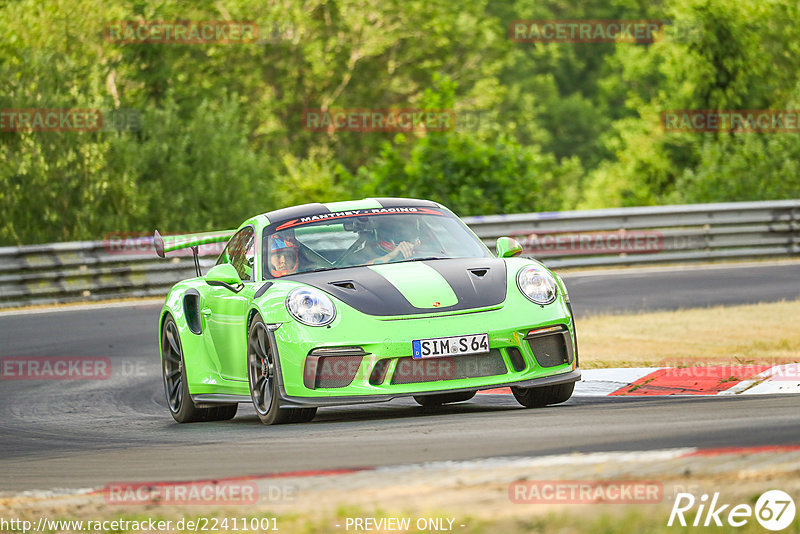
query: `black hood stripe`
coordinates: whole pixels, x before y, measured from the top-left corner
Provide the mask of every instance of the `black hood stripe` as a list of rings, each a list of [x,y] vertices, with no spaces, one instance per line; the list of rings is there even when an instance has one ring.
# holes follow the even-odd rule
[[[437,271],[448,283],[458,298],[458,302],[452,306],[422,309],[412,306],[399,290],[380,274],[365,266],[312,273],[299,274],[291,276],[292,280],[310,285],[329,293],[359,311],[368,315],[383,316],[408,315],[464,310],[498,305],[506,300],[506,265],[503,260],[494,258],[466,258],[427,261],[422,262]]]

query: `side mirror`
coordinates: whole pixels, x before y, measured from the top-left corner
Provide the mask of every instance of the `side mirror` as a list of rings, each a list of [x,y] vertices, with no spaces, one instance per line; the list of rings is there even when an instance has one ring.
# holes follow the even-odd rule
[[[153,242],[154,248],[157,255],[161,258],[165,258],[165,244],[163,238],[157,230],[155,230]]]
[[[239,291],[243,288],[243,284],[236,269],[230,264],[224,263],[213,267],[212,267],[204,277],[207,284],[214,286],[223,286],[235,292]]]
[[[501,237],[497,239],[496,246],[496,254],[498,258],[502,258],[518,256],[523,251],[521,244],[513,238],[507,237]]]

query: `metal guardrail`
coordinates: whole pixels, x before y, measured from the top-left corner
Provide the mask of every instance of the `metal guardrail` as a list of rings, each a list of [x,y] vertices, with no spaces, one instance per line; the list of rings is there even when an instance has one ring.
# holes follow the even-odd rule
[[[525,249],[523,255],[538,258],[552,268],[624,265],[785,256],[800,254],[800,200],[771,201],[680,205],[469,217],[463,219],[487,245],[493,244],[496,238],[504,235],[518,238]],[[624,236],[633,242],[619,245]]]
[[[466,217],[465,221],[491,249],[499,236],[515,237],[524,246],[523,256],[535,257],[552,268],[633,265],[640,264],[791,256],[800,254],[800,200],[683,205]],[[148,240],[137,240],[132,254],[124,244],[105,241],[63,243],[0,248],[0,308],[27,305],[133,297],[162,296],[176,281],[194,276],[193,262],[189,253],[162,260],[156,257]],[[200,264],[209,267],[220,248],[207,247]]]

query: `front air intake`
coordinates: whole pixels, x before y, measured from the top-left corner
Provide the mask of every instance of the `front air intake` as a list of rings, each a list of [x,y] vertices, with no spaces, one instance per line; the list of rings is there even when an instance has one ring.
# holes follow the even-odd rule
[[[378,361],[375,365],[369,379],[369,383],[374,386],[380,385],[384,382],[386,375],[388,371],[390,360],[388,359],[384,359]]]
[[[526,367],[526,363],[520,350],[516,347],[510,347],[506,349],[506,350],[513,368],[515,372],[519,372],[523,371]]]
[[[569,332],[566,327],[560,325],[556,327],[549,327],[530,331],[525,337],[534,356],[539,366],[547,368],[572,363],[574,358]]]
[[[444,357],[415,359],[411,357],[405,357],[399,358],[390,384],[407,384],[492,376],[506,374],[508,370],[499,349],[491,349],[488,353],[459,355],[452,357]]]
[[[341,388],[350,385],[355,378],[364,356],[369,354],[360,347],[333,347],[329,348],[320,348],[312,350],[307,357],[304,368],[304,384],[308,389],[327,388]]]

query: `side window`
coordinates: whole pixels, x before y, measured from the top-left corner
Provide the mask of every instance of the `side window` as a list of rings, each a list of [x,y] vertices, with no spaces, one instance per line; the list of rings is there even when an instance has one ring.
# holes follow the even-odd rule
[[[234,266],[243,281],[248,281],[252,279],[253,271],[253,265],[255,252],[254,241],[255,233],[253,227],[249,226],[242,229],[231,238],[216,264],[229,263]]]

